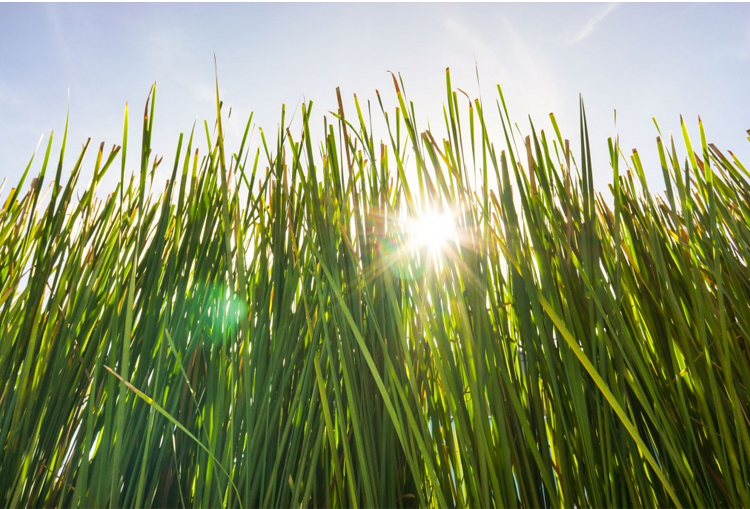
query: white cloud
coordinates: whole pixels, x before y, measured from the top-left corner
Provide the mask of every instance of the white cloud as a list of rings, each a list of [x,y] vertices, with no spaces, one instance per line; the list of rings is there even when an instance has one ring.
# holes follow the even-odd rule
[[[495,85],[500,84],[508,105],[511,122],[518,125],[524,134],[528,134],[528,115],[532,118],[536,129],[547,129],[548,115],[551,111],[556,113],[559,121],[566,112],[565,103],[561,98],[564,84],[544,48],[534,44],[534,40],[528,38],[523,29],[506,16],[502,15],[494,21],[492,30],[480,30],[467,23],[455,18],[443,21],[445,28],[451,32],[456,43],[457,59],[465,58],[467,50],[473,52],[478,64],[483,90],[491,92],[484,98],[491,100],[486,105],[488,126],[491,130],[500,129],[500,120],[494,105],[497,96]]]
[[[61,63],[68,79],[75,75],[73,53],[68,43],[66,36],[66,30],[57,6],[53,4],[45,4],[45,10],[48,22],[51,27],[51,36],[54,41],[54,48]]]
[[[515,83],[527,90],[529,86],[546,96],[555,95],[556,89],[553,72],[547,57],[527,43],[523,36],[506,16],[501,16],[499,29],[490,34],[484,33],[460,21],[455,17],[446,17],[443,23],[445,28],[455,36],[456,40],[463,42],[473,53],[479,66],[479,72],[505,81],[500,84],[504,86]]]
[[[496,52],[480,38],[477,31],[470,28],[453,16],[446,16],[443,20],[444,28],[455,36],[458,40],[462,40],[471,50],[478,61],[479,59],[482,66],[488,65],[504,74],[506,70],[497,56]]]
[[[607,5],[588,21],[575,37],[575,43],[580,42],[591,34],[596,29],[597,25],[607,17],[618,5],[618,3],[611,3]]]

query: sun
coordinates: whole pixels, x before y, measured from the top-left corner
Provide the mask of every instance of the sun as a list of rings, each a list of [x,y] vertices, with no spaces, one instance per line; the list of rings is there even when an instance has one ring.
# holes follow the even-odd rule
[[[410,225],[411,233],[411,240],[413,247],[419,250],[426,249],[432,254],[437,254],[441,252],[449,242],[455,240],[456,230],[455,221],[453,215],[448,211],[441,211],[431,210],[425,212],[421,215],[413,220]]]

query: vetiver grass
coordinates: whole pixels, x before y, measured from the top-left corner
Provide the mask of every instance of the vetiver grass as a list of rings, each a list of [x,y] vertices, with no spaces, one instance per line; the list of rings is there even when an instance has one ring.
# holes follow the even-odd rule
[[[307,103],[301,109],[303,130],[291,133],[282,117],[277,140],[262,138],[258,151],[249,151],[248,131],[239,147],[225,147],[218,93],[216,125],[179,138],[172,168],[158,167],[150,145],[155,110],[153,94],[144,113],[140,169],[132,179],[124,150],[85,147],[81,154],[53,156],[49,139],[40,174],[20,193],[29,174],[6,194],[0,213],[0,501],[3,506],[386,507],[582,507],[750,507],[750,352],[750,181],[741,161],[707,143],[701,124],[697,143],[683,129],[682,152],[671,139],[656,142],[667,192],[651,194],[637,152],[626,157],[613,139],[610,148],[612,180],[608,199],[595,192],[585,115],[581,106],[580,150],[573,154],[552,116],[552,133],[531,129],[528,139],[515,138],[501,92],[490,106],[458,96],[446,75],[445,132],[422,132],[396,78],[396,112],[376,104],[328,116],[325,139],[311,139],[309,126],[322,120]],[[457,231],[437,255],[411,243],[406,221],[432,209],[452,211]],[[103,200],[96,188],[105,172],[120,172],[120,186]],[[376,136],[366,113],[372,108],[383,114],[389,128]],[[489,110],[499,114],[505,130],[497,138],[485,128]],[[152,189],[154,171],[171,174],[165,189]],[[96,167],[89,185],[78,181],[84,164]]]

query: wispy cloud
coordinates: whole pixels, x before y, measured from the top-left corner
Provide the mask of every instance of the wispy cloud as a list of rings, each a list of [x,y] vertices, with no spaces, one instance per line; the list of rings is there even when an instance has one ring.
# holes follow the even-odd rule
[[[579,43],[591,34],[596,28],[619,4],[617,3],[611,3],[607,5],[595,15],[589,19],[585,26],[578,33],[575,38],[575,43]]]
[[[517,98],[515,102],[519,109],[534,116],[545,115],[550,111],[561,111],[561,106],[559,85],[560,80],[544,51],[529,43],[523,32],[519,30],[507,16],[502,15],[495,22],[496,29],[490,34],[476,30],[466,23],[454,17],[444,20],[444,27],[451,33],[459,47],[464,47],[473,53],[479,65],[481,73],[492,77],[493,85],[499,82],[508,96]]]
[[[443,20],[443,26],[452,36],[461,41],[472,50],[475,57],[480,59],[485,63],[502,69],[503,65],[497,57],[495,51],[480,37],[477,32],[454,16],[446,16]]]
[[[544,55],[534,49],[529,45],[521,34],[506,16],[501,16],[498,23],[500,29],[489,39],[478,31],[455,18],[446,18],[443,22],[445,28],[459,41],[472,52],[481,65],[481,69],[507,77],[527,78],[532,81],[549,82],[552,73]],[[498,48],[504,49],[499,52]]]
[[[73,53],[68,43],[65,25],[60,14],[58,6],[51,4],[45,4],[45,10],[48,22],[51,29],[51,35],[53,42],[53,46],[59,60],[63,67],[67,79],[69,79],[75,74]]]

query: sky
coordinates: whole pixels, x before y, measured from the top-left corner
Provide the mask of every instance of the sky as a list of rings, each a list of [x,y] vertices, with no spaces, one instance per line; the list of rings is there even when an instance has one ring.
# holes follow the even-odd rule
[[[679,153],[684,157],[679,118],[683,114],[694,144],[698,144],[698,114],[702,118],[709,142],[730,150],[750,167],[750,92],[750,4],[551,3],[283,4],[141,4],[0,4],[0,180],[7,178],[6,188],[15,186],[41,137],[45,136],[31,173],[38,172],[49,133],[54,129],[56,155],[68,110],[70,121],[65,172],[71,171],[79,147],[91,136],[92,145],[121,143],[125,103],[131,105],[129,171],[139,167],[134,149],[140,138],[139,118],[152,83],[157,82],[153,151],[165,156],[161,172],[170,173],[179,134],[215,117],[214,86],[216,57],[221,98],[233,113],[226,130],[230,147],[234,149],[251,110],[254,114],[253,147],[259,143],[257,126],[273,136],[277,129],[283,102],[290,116],[301,100],[312,100],[314,124],[336,107],[335,87],[340,87],[349,112],[353,112],[352,94],[372,103],[374,118],[379,114],[375,91],[379,89],[387,110],[394,111],[397,101],[389,71],[402,74],[408,99],[414,102],[420,130],[430,126],[438,139],[444,135],[442,108],[445,95],[445,68],[450,67],[453,85],[482,100],[497,141],[503,138],[495,106],[497,84],[502,85],[511,118],[528,135],[530,115],[536,128],[552,133],[548,114],[553,111],[573,149],[579,151],[579,94],[585,103],[594,160],[595,185],[603,192],[611,179],[606,139],[618,133],[625,154],[637,146],[653,192],[664,188],[656,151],[654,117],[665,135],[674,132]],[[91,175],[95,158],[92,149],[83,165]],[[387,132],[378,130],[375,137],[387,139]]]

